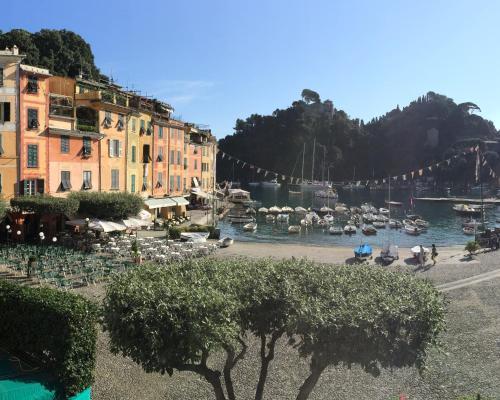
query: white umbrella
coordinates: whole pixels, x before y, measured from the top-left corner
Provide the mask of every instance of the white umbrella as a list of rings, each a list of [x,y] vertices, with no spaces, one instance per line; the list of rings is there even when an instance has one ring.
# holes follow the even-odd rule
[[[152,219],[151,218],[151,213],[143,209],[138,214],[139,219],[144,220]]]
[[[272,206],[274,207],[269,208],[269,212],[274,213],[279,213],[281,212],[281,208],[276,206]]]
[[[262,207],[258,209],[258,212],[261,213],[267,213],[269,212],[268,208],[264,207]]]
[[[304,208],[299,206],[297,207],[295,207],[295,212],[298,213],[305,213],[308,211]]]
[[[420,246],[415,246],[411,248],[411,252],[414,254],[419,254],[420,252]],[[429,249],[424,247],[423,246],[424,254],[429,252]]]
[[[282,212],[286,213],[290,213],[294,212],[294,209],[288,206],[284,206],[283,208],[282,206]]]

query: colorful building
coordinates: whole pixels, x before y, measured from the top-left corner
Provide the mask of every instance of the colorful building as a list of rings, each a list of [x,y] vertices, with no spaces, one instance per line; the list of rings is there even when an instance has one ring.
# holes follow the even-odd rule
[[[18,145],[19,137],[18,133],[19,127],[18,123],[19,119],[18,113],[19,101],[19,67],[24,55],[19,55],[17,47],[0,51],[0,194],[7,200],[13,197],[19,190],[17,185],[19,172],[18,157]]]
[[[18,188],[19,194],[26,195],[42,194],[46,192],[48,167],[48,134],[49,82],[50,75],[49,70],[20,64],[19,95],[20,112],[19,119],[19,181]]]
[[[99,142],[104,136],[100,133],[89,130],[82,131],[78,129],[76,118],[76,110],[74,104],[74,98],[76,81],[72,78],[56,77],[51,77],[49,81],[49,118],[48,141],[48,191],[51,195],[64,196],[71,191],[87,190],[92,191],[98,190],[99,172]]]

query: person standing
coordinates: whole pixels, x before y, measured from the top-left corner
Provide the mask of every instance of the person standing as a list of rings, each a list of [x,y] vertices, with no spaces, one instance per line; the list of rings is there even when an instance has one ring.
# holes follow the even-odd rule
[[[424,265],[424,250],[422,245],[420,245],[419,260],[420,267],[423,267]]]
[[[432,244],[431,254],[431,258],[433,262],[433,266],[436,265],[436,258],[438,255],[438,253],[435,244]]]

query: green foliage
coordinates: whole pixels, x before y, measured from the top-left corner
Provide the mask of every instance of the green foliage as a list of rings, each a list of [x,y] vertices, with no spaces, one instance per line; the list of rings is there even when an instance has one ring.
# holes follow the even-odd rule
[[[473,254],[480,249],[480,247],[479,243],[474,240],[473,241],[469,241],[467,242],[465,247],[465,251],[468,251],[471,256]]]
[[[0,222],[5,217],[7,210],[7,205],[6,201],[2,198],[0,198]]]
[[[407,172],[442,160],[445,156],[459,155],[451,164],[435,168],[432,173],[439,180],[473,181],[473,160],[462,155],[462,149],[470,145],[468,141],[472,140],[476,143],[483,139],[497,140],[499,136],[492,122],[470,112],[477,109],[473,103],[457,104],[449,97],[430,92],[401,109],[397,107],[384,115],[365,123],[359,119],[350,117],[343,111],[335,108],[330,100],[321,101],[306,89],[302,93],[304,100],[295,101],[287,109],[277,109],[270,115],[254,114],[245,119],[236,120],[234,135],[229,135],[219,141],[219,149],[256,166],[300,177],[303,147],[306,143],[305,165],[306,179],[311,179],[312,161],[312,142],[316,139],[315,179],[320,179],[323,162],[323,149],[319,144],[326,147],[326,165],[333,165],[331,172],[335,181],[353,180],[353,168],[357,168],[355,178],[379,177]],[[232,180],[234,161],[226,157],[217,162],[218,178]],[[236,179],[250,181],[263,176],[255,175],[255,170],[238,168],[235,164]]]
[[[12,352],[20,351],[28,353],[37,358],[53,372],[61,387],[56,388],[66,395],[72,395],[85,389],[93,383],[97,334],[97,307],[92,303],[78,295],[47,288],[32,288],[0,280],[0,342],[4,348]]]
[[[73,199],[79,203],[78,213],[82,216],[106,219],[119,219],[126,218],[130,216],[137,215],[143,207],[143,200],[139,195],[123,192],[71,192],[67,199]]]
[[[224,260],[200,259],[161,267],[149,266],[132,270],[114,277],[108,287],[104,304],[104,327],[109,331],[113,351],[130,357],[146,370],[172,374],[175,369],[197,372],[211,383],[218,399],[225,399],[220,378],[223,372],[227,392],[232,393],[231,370],[246,353],[248,334],[260,338],[261,370],[256,388],[256,399],[262,399],[269,364],[274,357],[276,341],[285,334],[302,357],[311,357],[311,374],[318,376],[329,365],[361,365],[368,373],[377,374],[381,368],[412,366],[423,369],[428,348],[438,345],[437,336],[445,329],[443,298],[430,282],[420,280],[408,274],[390,272],[380,268],[320,265],[305,261],[236,258]],[[215,351],[226,351],[227,358],[225,371],[211,370],[206,363],[207,357]],[[300,389],[298,398],[306,399],[313,387],[310,377]],[[234,393],[227,398],[235,399]]]
[[[51,73],[59,75],[75,77],[82,71],[87,76],[98,81],[100,77],[99,69],[94,65],[94,57],[90,45],[79,35],[71,31],[65,30],[42,29],[34,34],[22,29],[12,29],[10,32],[0,33],[0,48],[11,47],[14,45],[18,46],[21,54],[25,54],[26,58],[22,61],[26,64],[49,69]]]
[[[16,211],[32,212],[40,214],[64,214],[68,216],[72,216],[76,214],[79,206],[78,200],[70,197],[66,198],[59,198],[46,195],[40,196],[21,196],[13,198],[10,201],[11,207]]]
[[[320,97],[318,93],[312,90],[308,89],[303,89],[302,93],[301,91],[301,96],[304,102],[305,101],[307,103],[316,103],[320,102]]]
[[[209,239],[219,239],[215,227],[207,225],[202,225],[190,224],[192,225],[179,227],[180,226],[173,226],[169,228],[169,239],[179,239],[182,232],[209,232]]]

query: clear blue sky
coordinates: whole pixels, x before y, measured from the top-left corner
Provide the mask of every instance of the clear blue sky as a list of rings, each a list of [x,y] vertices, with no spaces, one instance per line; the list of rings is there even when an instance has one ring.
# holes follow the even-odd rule
[[[368,120],[393,108],[398,104],[403,105],[430,90],[447,95],[458,102],[471,101],[481,106],[483,118],[492,119],[500,129],[500,22],[500,2],[452,0],[390,1],[279,0],[117,1],[26,0],[21,3],[7,0],[2,5],[0,29],[23,28],[33,32],[43,28],[65,28],[80,33],[91,45],[98,65],[104,74],[110,74],[120,83],[170,102],[184,120],[210,125],[219,138],[231,133],[236,118],[244,118],[253,113],[267,114],[278,108],[286,107],[299,97],[303,87],[315,90],[352,116]]]

